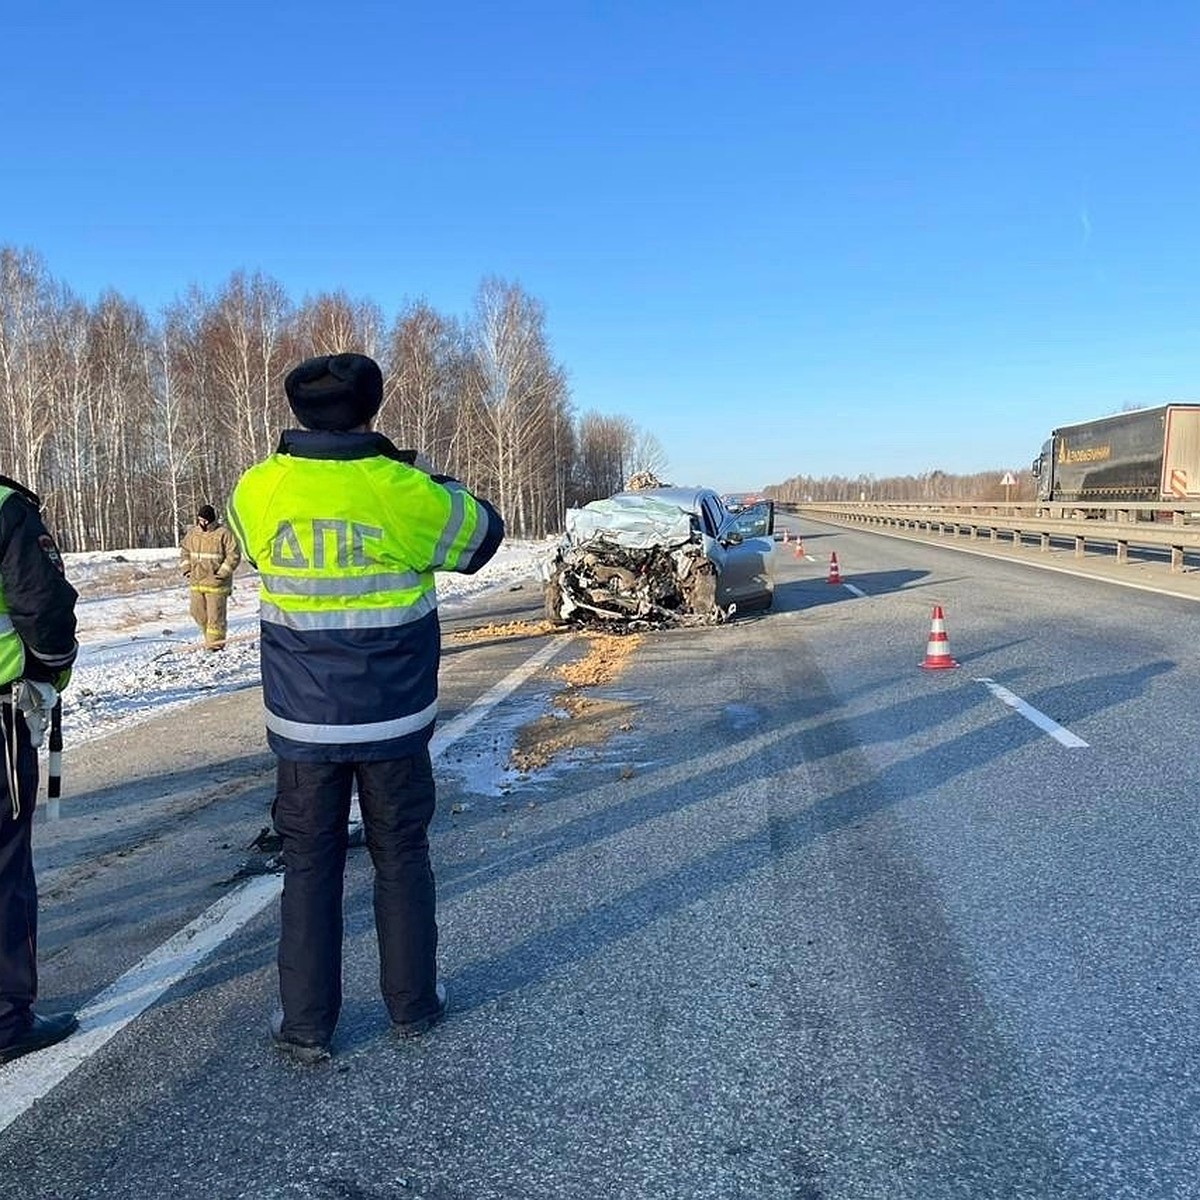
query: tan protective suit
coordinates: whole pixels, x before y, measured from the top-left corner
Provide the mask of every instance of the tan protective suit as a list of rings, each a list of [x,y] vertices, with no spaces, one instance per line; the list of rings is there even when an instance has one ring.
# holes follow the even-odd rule
[[[197,524],[185,536],[180,548],[182,573],[189,579],[191,615],[204,635],[206,651],[224,649],[227,633],[227,602],[232,589],[232,577],[241,559],[240,547],[229,529],[218,522],[205,528]]]

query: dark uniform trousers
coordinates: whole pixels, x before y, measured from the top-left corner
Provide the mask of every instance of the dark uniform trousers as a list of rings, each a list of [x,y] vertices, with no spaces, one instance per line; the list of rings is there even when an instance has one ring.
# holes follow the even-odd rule
[[[0,705],[3,729],[3,745],[0,749],[0,866],[0,1046],[10,1043],[26,1031],[37,992],[36,944],[37,940],[37,892],[31,846],[31,827],[38,786],[37,751],[31,746],[25,720],[17,714],[16,774],[20,791],[20,813],[14,818],[8,779],[8,756],[11,751],[13,708],[6,695]]]
[[[380,958],[381,990],[393,1022],[419,1021],[437,1011],[435,890],[427,832],[435,807],[435,787],[428,750],[413,756],[396,760],[358,763],[278,761],[274,824],[282,840],[284,875],[278,960],[284,1037],[327,1042],[333,1034],[342,1003],[343,884],[352,786],[356,779],[367,845],[374,866],[374,911]]]

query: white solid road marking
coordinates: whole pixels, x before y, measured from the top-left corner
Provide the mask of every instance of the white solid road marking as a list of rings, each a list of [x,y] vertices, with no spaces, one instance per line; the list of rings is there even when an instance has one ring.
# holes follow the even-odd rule
[[[431,757],[436,758],[477,724],[498,704],[559,652],[570,639],[562,636],[551,638],[546,645],[494,686],[467,709],[446,724],[445,729],[435,732],[430,744]]]
[[[844,583],[843,587],[856,596],[861,598],[866,597],[867,594],[861,589],[850,583]]]
[[[199,964],[202,960],[277,898],[283,886],[279,875],[254,876],[216,902],[183,929],[135,965],[79,1012],[80,1030],[56,1046],[29,1055],[0,1068],[0,1132],[6,1128]],[[488,714],[495,707],[574,639],[556,636],[433,736],[430,745],[431,758],[436,759]]]
[[[20,1058],[0,1071],[3,1093],[0,1103],[0,1131],[8,1126],[181,979],[220,944],[276,898],[282,885],[278,876],[256,876],[233,890],[115,981],[79,1013],[80,1030],[57,1046]]]
[[[1075,748],[1087,748],[1090,744],[1036,709],[1010,691],[989,678],[979,678],[975,681],[982,683],[1000,700],[1066,747]]]

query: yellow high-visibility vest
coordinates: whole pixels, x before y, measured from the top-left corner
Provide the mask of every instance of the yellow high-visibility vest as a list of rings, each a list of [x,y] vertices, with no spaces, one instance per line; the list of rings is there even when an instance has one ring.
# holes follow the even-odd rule
[[[282,757],[366,757],[404,751],[430,735],[435,717],[439,645],[434,570],[468,570],[490,534],[489,555],[503,530],[497,515],[455,480],[438,481],[399,458],[392,444],[378,434],[335,435],[289,431],[297,450],[277,453],[243,473],[230,500],[228,519],[246,557],[259,569],[263,688],[269,743]],[[328,457],[300,451],[313,446],[330,448]]]

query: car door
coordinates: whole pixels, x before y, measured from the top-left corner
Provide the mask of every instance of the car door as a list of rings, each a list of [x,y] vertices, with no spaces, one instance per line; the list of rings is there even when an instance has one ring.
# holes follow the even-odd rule
[[[772,607],[774,587],[775,523],[774,500],[763,500],[736,515],[737,527],[744,537],[743,550],[754,555],[750,597],[743,602],[743,607],[766,609]]]
[[[718,565],[717,601],[723,608],[733,604],[741,608],[762,607],[770,603],[772,584],[770,573],[770,556],[774,546],[762,536],[746,537],[743,532],[743,518],[747,529],[767,528],[767,520],[763,515],[750,512],[733,514],[725,510],[715,496],[702,496],[707,523],[716,528],[712,549],[705,549]]]

